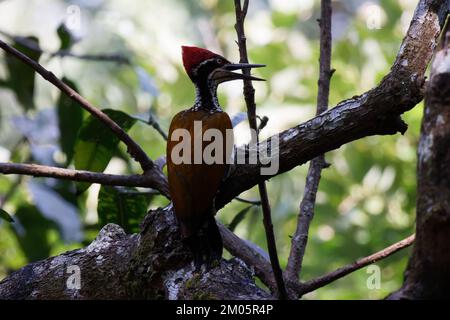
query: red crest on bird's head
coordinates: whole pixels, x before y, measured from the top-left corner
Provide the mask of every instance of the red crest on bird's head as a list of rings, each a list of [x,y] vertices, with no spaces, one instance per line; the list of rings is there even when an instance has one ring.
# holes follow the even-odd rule
[[[182,46],[182,54],[183,64],[188,75],[191,76],[192,74],[192,70],[202,62],[215,57],[219,57],[224,58],[219,55],[206,49],[201,48],[192,46]]]

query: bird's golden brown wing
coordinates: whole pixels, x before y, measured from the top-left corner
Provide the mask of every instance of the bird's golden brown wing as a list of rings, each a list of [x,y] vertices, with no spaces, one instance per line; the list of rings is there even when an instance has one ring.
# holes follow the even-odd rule
[[[226,147],[226,129],[232,129],[232,125],[229,117],[225,112],[220,111],[212,113],[207,111],[190,109],[179,113],[173,118],[169,131],[169,140],[167,146],[167,163],[169,187],[175,212],[181,227],[181,230],[184,237],[188,237],[197,231],[200,227],[213,213],[213,203],[218,189],[227,169],[227,160],[231,155],[231,149]],[[194,121],[201,121],[202,134],[208,129],[213,128],[219,130],[223,137],[223,160],[221,164],[207,164],[203,161],[199,164],[193,164],[194,156],[193,146],[194,132]],[[191,139],[191,164],[174,164],[171,158],[172,151],[174,147],[180,141],[171,141],[174,130],[181,128],[185,129],[189,132]],[[204,149],[210,142],[203,142],[201,147],[202,155]]]

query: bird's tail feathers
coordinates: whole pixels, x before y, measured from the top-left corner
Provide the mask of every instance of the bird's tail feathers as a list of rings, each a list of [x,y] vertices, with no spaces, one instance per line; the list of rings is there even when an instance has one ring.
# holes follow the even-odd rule
[[[211,215],[209,219],[201,226],[197,232],[184,239],[184,241],[191,251],[194,257],[194,264],[197,270],[205,263],[209,268],[213,262],[221,259],[223,251],[223,244],[221,235],[215,220],[214,216]]]

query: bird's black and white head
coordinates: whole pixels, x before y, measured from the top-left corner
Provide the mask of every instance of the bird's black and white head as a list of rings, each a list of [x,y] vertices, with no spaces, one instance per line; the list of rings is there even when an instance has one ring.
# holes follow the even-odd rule
[[[220,83],[229,81],[242,79],[262,81],[264,80],[250,75],[234,72],[232,71],[248,68],[262,67],[265,65],[257,64],[248,64],[244,63],[234,64],[229,61],[222,56],[202,48],[187,46],[182,46],[182,51],[183,63],[186,71],[196,88],[196,100],[194,108],[201,108],[213,110],[220,109],[217,97],[217,88]]]

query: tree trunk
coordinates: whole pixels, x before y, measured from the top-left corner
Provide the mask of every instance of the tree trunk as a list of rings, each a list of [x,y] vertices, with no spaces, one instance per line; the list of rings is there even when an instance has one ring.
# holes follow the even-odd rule
[[[437,51],[432,67],[430,80],[426,87],[425,98],[425,107],[418,152],[418,189],[416,231],[416,239],[408,267],[405,273],[405,280],[401,289],[391,295],[389,299],[425,299],[450,298],[450,30],[443,35],[441,50]]]

